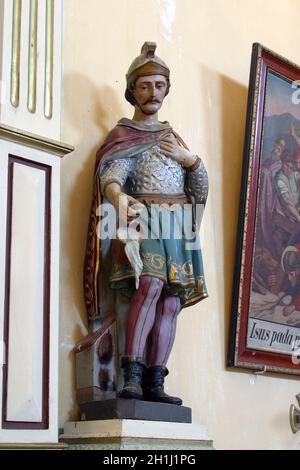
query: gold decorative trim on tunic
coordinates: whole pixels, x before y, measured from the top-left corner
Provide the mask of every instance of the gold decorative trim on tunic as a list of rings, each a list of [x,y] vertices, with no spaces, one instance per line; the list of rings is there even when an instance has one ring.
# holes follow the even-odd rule
[[[184,306],[190,305],[208,297],[204,281],[204,276],[198,276],[195,280],[193,265],[191,261],[188,261],[181,265],[172,261],[170,256],[167,262],[168,268],[168,273],[164,274],[163,270],[165,263],[165,258],[159,254],[148,252],[146,253],[141,253],[144,268],[143,271],[142,276],[148,275],[157,277],[163,281],[168,283],[168,290],[175,295],[179,295]],[[116,283],[132,279],[135,277],[133,270],[128,262],[125,268],[123,263],[114,262],[112,265],[111,278],[110,276],[111,288]],[[187,277],[190,279],[183,279]]]

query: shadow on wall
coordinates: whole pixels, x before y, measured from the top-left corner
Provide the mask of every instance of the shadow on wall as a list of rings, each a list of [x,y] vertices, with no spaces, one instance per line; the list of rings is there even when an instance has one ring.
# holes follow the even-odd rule
[[[78,138],[75,152],[70,157],[63,160],[62,171],[62,265],[62,279],[68,281],[64,283],[63,292],[68,299],[68,309],[72,305],[75,312],[79,314],[83,322],[86,323],[86,315],[83,298],[82,274],[89,215],[92,193],[94,167],[96,153],[111,128],[121,116],[122,111],[114,90],[108,86],[98,87],[83,75],[75,74],[64,77],[63,85],[64,93],[64,119],[73,130]]]
[[[237,227],[242,163],[247,102],[247,88],[203,65],[201,69],[202,95],[205,100],[203,108],[206,131],[205,135],[210,182],[210,189],[209,204],[212,204],[212,221],[215,226],[212,231],[214,239],[214,250],[216,269],[218,273],[223,264],[223,276],[215,275],[216,286],[208,286],[211,293],[215,290],[217,311],[218,311],[220,327],[220,342],[223,346],[224,355],[223,366],[227,359],[227,347],[231,313],[231,303],[235,257],[236,235]]]
[[[93,183],[93,178],[96,153],[110,129],[122,115],[122,110],[115,92],[110,86],[99,87],[82,74],[73,74],[64,76],[63,85],[63,121],[66,127],[65,135],[72,135],[75,152],[61,161],[61,255],[60,259],[61,287],[60,300],[62,343],[68,344],[69,354],[63,358],[61,374],[66,377],[71,374],[73,401],[68,408],[72,408],[75,401],[75,365],[73,349],[74,345],[85,336],[88,323],[83,294],[83,266]],[[70,411],[70,420],[75,411]]]
[[[111,115],[117,115],[120,110],[119,101],[114,90],[109,86],[98,86],[85,75],[72,73],[74,74],[64,75],[63,80],[63,119],[67,124],[68,128],[72,127],[85,142],[89,136],[82,132],[88,128],[90,134],[96,130],[103,139],[109,131],[109,124],[112,120]]]
[[[235,263],[239,205],[244,142],[246,118],[248,89],[244,86],[233,81],[224,76],[221,77],[222,135],[222,170],[223,224],[224,278],[225,322],[225,346],[224,350],[225,358],[225,363],[227,363],[227,358],[228,340],[231,317],[231,309],[234,269]]]

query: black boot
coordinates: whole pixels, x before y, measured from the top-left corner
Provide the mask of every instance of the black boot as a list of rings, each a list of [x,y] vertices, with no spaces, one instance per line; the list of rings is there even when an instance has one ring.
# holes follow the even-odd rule
[[[121,361],[121,367],[124,368],[124,379],[125,383],[123,388],[118,394],[119,398],[136,399],[141,399],[143,394],[141,386],[142,376],[144,369],[143,359],[141,357],[129,356],[124,356]]]
[[[164,379],[168,374],[169,372],[167,368],[163,366],[153,366],[146,369],[143,376],[142,386],[143,388],[143,400],[150,401],[167,403],[177,405],[182,405],[182,401],[180,398],[167,395],[164,391]]]

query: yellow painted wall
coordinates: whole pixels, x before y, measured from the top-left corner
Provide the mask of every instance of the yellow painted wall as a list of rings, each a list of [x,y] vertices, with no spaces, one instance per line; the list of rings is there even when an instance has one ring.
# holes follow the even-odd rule
[[[206,276],[210,298],[184,311],[179,320],[176,341],[169,364],[168,391],[183,397],[185,405],[192,407],[194,422],[205,424],[218,449],[298,449],[299,437],[291,434],[288,418],[289,407],[300,387],[298,380],[290,377],[268,377],[226,370],[226,360],[235,251],[237,217],[251,47],[253,42],[260,42],[299,64],[300,24],[300,0],[109,0],[65,0],[64,15],[62,140],[75,145],[76,151],[62,161],[62,206],[61,281],[61,356],[60,425],[76,416],[74,405],[75,390],[73,345],[86,333],[86,319],[82,293],[82,267],[91,193],[92,175],[95,151],[119,118],[132,116],[132,107],[124,100],[125,72],[146,39],[158,42],[158,53],[171,67],[172,88],[160,115],[161,120],[167,119],[195,152],[203,157],[210,176],[210,193],[202,228],[203,248]]]

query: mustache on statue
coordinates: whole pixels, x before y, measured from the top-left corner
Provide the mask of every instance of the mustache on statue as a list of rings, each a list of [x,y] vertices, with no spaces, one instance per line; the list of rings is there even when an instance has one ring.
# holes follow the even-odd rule
[[[161,101],[156,99],[151,99],[147,100],[144,104],[153,103],[161,103]]]

